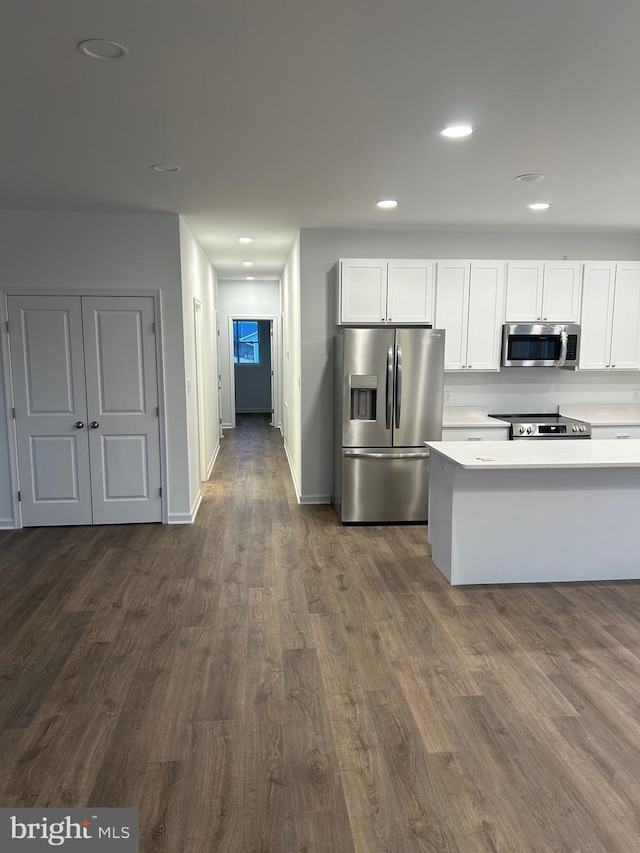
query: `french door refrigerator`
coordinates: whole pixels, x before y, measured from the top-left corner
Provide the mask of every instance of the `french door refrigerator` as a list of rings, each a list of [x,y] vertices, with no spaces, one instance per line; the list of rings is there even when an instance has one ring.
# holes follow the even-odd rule
[[[424,445],[425,440],[441,440],[444,372],[445,330],[416,327],[344,328],[335,337],[335,368],[334,505],[343,523],[426,522],[428,505],[429,451]]]

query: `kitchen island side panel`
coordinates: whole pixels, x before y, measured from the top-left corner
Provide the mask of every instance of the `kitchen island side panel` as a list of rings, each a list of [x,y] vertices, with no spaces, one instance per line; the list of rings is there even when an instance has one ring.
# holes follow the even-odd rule
[[[521,583],[628,579],[640,578],[640,528],[638,512],[640,505],[640,472],[633,468],[592,469],[466,470],[445,460],[445,469],[451,467],[452,483],[433,477],[434,504],[444,497],[444,505],[451,505],[451,520],[434,518],[430,528],[434,562],[452,584]],[[450,558],[440,538],[451,537]],[[434,468],[442,472],[435,453]]]
[[[453,531],[453,483],[455,466],[439,454],[431,454],[430,470],[428,539],[432,550],[432,560],[451,583],[452,544],[454,540]]]

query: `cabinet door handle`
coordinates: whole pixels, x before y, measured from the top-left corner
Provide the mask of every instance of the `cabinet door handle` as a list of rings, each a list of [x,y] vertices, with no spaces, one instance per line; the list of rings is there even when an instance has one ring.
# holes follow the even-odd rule
[[[467,439],[469,441],[482,441],[483,439],[483,437],[479,436],[468,436]]]
[[[628,434],[619,434],[615,437],[618,439],[630,439],[632,435]]]

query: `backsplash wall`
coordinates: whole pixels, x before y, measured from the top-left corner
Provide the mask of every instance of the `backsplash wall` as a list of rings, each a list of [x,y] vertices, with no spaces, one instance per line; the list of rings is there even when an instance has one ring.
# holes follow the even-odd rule
[[[552,368],[504,368],[498,373],[445,373],[445,405],[458,406],[484,406],[490,413],[543,412],[556,412],[560,404],[626,404],[640,401],[634,399],[634,391],[640,392],[640,373],[630,372],[584,371],[580,372],[568,371]]]

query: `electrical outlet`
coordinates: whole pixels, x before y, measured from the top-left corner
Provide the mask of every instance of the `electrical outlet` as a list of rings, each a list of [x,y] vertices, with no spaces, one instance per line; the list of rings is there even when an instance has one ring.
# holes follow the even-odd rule
[[[632,400],[635,402],[640,402],[640,389],[633,389],[632,394]]]
[[[451,403],[452,401],[452,396],[453,396],[451,392],[445,392],[444,395],[444,402],[447,403]],[[635,397],[634,395],[634,399],[636,399]]]

